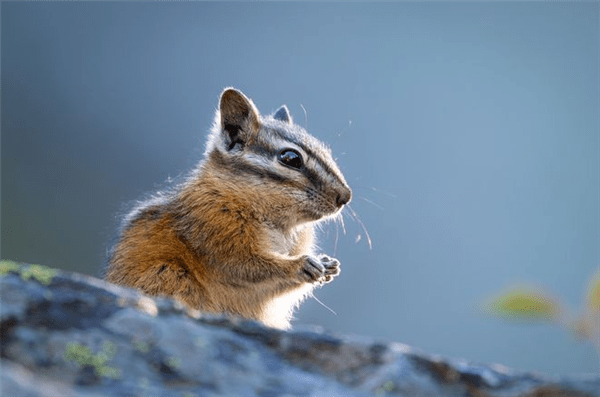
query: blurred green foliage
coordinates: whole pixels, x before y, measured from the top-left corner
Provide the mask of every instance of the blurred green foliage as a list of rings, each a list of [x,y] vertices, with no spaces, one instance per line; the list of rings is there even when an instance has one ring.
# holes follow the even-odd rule
[[[483,310],[486,314],[506,320],[529,321],[544,321],[559,325],[571,331],[579,338],[592,342],[600,352],[600,270],[591,279],[584,295],[584,301],[578,314],[574,315],[565,309],[559,302],[548,293],[539,288],[529,285],[522,285],[510,287],[491,299],[483,305]]]

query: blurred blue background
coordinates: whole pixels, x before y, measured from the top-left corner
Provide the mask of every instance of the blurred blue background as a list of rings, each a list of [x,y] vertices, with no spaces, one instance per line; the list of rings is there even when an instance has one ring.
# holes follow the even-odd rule
[[[149,3],[1,2],[2,258],[43,264],[99,276],[108,244],[127,204],[190,169],[200,158],[221,90],[232,85],[244,91],[265,115],[286,103],[298,123],[329,144],[354,191],[353,207],[374,242],[370,250],[364,229],[345,212],[346,235],[333,223],[324,229],[321,249],[340,258],[344,273],[335,281],[315,294],[335,315],[312,299],[298,311],[296,324],[319,324],[330,330],[396,340],[439,354],[553,374],[598,373],[598,355],[591,344],[579,341],[566,331],[543,324],[508,324],[483,315],[476,306],[512,282],[531,282],[547,288],[574,310],[581,304],[584,287],[600,263],[599,160],[599,2],[387,3]]]

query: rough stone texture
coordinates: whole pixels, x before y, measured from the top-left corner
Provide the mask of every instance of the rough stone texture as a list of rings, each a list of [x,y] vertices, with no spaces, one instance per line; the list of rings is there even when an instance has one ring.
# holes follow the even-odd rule
[[[307,329],[285,332],[266,328],[254,322],[186,313],[177,304],[165,299],[151,299],[131,290],[118,287],[88,276],[58,271],[46,278],[36,277],[40,270],[14,265],[0,270],[1,305],[0,309],[1,353],[1,396],[8,396],[298,396],[557,396],[600,396],[600,381],[598,377],[555,379],[529,373],[521,373],[499,366],[475,364],[429,355],[402,344],[377,342],[366,338],[335,336],[318,329]]]

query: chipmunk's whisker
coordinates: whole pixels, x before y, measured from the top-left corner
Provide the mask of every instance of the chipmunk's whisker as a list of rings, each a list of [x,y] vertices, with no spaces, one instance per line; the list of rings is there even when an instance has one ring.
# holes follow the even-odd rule
[[[344,215],[340,214],[341,215],[340,218],[340,222],[342,226],[343,233],[344,235],[348,234],[346,232],[345,224],[343,216]]]
[[[327,309],[332,313],[337,316],[337,314],[336,312],[321,301],[313,294],[315,293],[311,294],[312,298],[313,298],[320,304]]]
[[[305,108],[301,103],[300,105],[304,112],[305,118],[305,129],[308,129],[307,118],[307,112]]]
[[[385,209],[381,206],[373,201],[361,196],[359,196],[358,199],[360,199],[366,202],[383,211],[385,211]]]
[[[370,236],[366,227],[356,212],[352,209],[350,205],[348,204],[347,206],[353,218],[362,228],[365,234],[369,248],[370,249],[372,249],[372,241]]]
[[[334,256],[337,256],[337,246],[339,238],[339,226],[337,222],[336,221],[335,227],[336,225],[335,232],[334,248],[333,253],[334,251]]]

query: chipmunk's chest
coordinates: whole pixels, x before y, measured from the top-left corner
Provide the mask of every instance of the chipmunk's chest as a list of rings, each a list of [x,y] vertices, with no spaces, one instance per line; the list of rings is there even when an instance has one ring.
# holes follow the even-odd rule
[[[268,240],[269,242],[271,251],[284,255],[294,256],[312,253],[313,246],[313,230],[311,225],[307,224],[298,227],[287,233],[280,232],[275,229],[271,229],[267,231]]]
[[[291,255],[297,245],[298,239],[297,233],[283,233],[279,231],[270,230],[268,233],[269,241],[272,251],[284,255]]]

